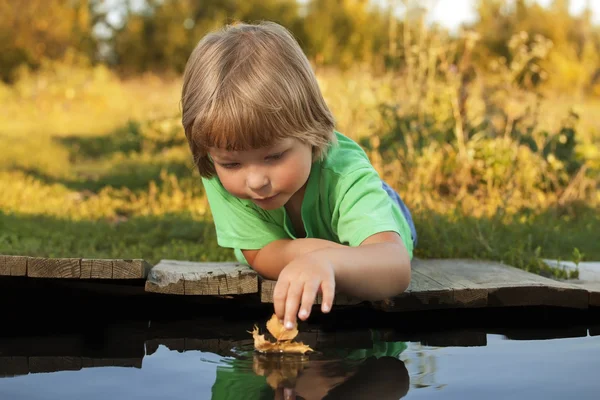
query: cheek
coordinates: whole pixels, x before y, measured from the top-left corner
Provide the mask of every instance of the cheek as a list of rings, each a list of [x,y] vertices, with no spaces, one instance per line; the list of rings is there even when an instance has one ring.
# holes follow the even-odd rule
[[[279,186],[288,188],[289,191],[291,189],[296,190],[305,183],[310,173],[311,162],[304,162],[304,160],[294,160],[294,161],[278,169],[278,178]]]
[[[229,172],[222,172],[218,174],[219,178],[224,188],[230,193],[239,197],[244,193],[243,178],[241,174],[236,174]]]

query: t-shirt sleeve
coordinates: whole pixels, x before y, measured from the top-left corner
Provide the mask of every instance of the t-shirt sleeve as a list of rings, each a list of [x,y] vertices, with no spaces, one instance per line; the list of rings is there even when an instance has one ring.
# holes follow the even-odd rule
[[[339,178],[335,192],[335,200],[333,227],[337,234],[341,243],[346,243],[350,246],[357,246],[373,234],[389,231],[398,232],[411,258],[413,257],[413,243],[410,227],[399,206],[392,200],[383,187],[381,178],[373,168],[361,168]]]
[[[282,225],[278,223],[263,210],[259,210],[249,202],[236,198],[227,192],[216,178],[207,179],[202,178],[214,223],[219,246],[234,249],[236,258],[241,262],[246,262],[240,249],[260,249],[275,240],[288,237]]]

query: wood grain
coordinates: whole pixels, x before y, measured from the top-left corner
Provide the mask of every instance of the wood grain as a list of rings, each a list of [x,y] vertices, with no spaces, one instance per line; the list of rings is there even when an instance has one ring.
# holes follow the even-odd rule
[[[81,277],[81,259],[77,258],[51,258],[33,257],[28,260],[27,271],[27,277],[44,278],[78,279]]]
[[[0,255],[0,276],[25,276],[33,278],[78,279],[145,279],[152,266],[144,260],[140,259],[99,259],[77,258],[55,258],[6,255]]]
[[[4,255],[0,255],[0,276],[27,276],[27,264],[29,257],[25,256]]]
[[[146,284],[146,292],[185,295],[233,295],[253,293],[258,293],[258,274],[247,266],[235,263],[215,263],[193,262],[173,260],[162,260],[150,270]]]
[[[379,308],[388,311],[414,310],[417,305],[413,298],[424,292],[429,294],[427,301],[420,305],[422,309],[492,307],[531,306],[553,306],[579,308],[588,308],[590,297],[587,290],[572,284],[547,278],[496,262],[476,260],[448,259],[414,260],[411,285],[406,293],[383,302],[376,303]]]

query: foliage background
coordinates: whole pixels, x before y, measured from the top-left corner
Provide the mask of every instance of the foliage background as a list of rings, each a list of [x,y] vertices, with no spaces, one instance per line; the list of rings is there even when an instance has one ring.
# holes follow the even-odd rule
[[[0,0],[0,253],[71,257],[144,258],[153,263],[163,258],[194,260],[227,260],[233,257],[230,250],[217,247],[209,209],[180,127],[180,76],[190,52],[203,34],[226,23],[267,19],[282,23],[294,33],[312,63],[340,131],[360,141],[380,173],[401,195],[413,211],[420,239],[416,257],[463,257],[497,259],[532,271],[564,276],[565,272],[546,268],[542,258],[599,259],[600,121],[593,111],[600,111],[600,27],[593,25],[589,8],[581,15],[569,15],[569,0],[555,0],[547,9],[531,1],[476,0],[477,21],[455,33],[425,22],[428,6],[435,6],[435,1],[297,0],[36,0],[24,1]]]

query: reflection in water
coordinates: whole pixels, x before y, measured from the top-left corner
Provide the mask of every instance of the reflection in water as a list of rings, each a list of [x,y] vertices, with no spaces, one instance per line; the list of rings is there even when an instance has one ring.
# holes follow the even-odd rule
[[[385,342],[378,339],[378,335],[373,334],[373,347],[368,349],[355,349],[329,348],[309,355],[287,354],[263,354],[255,352],[250,346],[238,350],[236,357],[228,359],[217,370],[215,383],[212,388],[212,400],[237,399],[345,399],[398,399],[405,396],[409,389],[409,375],[403,361],[399,360],[399,354],[408,346],[403,342]]]
[[[412,332],[389,329],[324,329],[318,325],[306,325],[298,337],[317,351],[303,355],[267,355],[256,353],[247,330],[253,321],[226,321],[204,318],[199,320],[129,321],[95,320],[93,324],[82,324],[80,320],[52,325],[37,322],[31,326],[20,324],[4,324],[0,330],[0,398],[20,400],[78,399],[97,400],[128,398],[188,400],[269,399],[376,399],[422,398],[451,400],[469,398],[542,400],[575,396],[579,399],[596,399],[600,385],[597,376],[600,366],[600,338],[598,331],[584,326],[567,326],[562,330],[505,329],[503,334],[493,334],[481,330]]]
[[[405,361],[410,372],[411,378],[411,384],[413,388],[427,388],[432,387],[438,389],[442,388],[445,385],[436,383],[435,373],[436,371],[436,359],[435,352],[430,348],[419,343],[412,343],[411,346],[412,351],[409,357]]]

